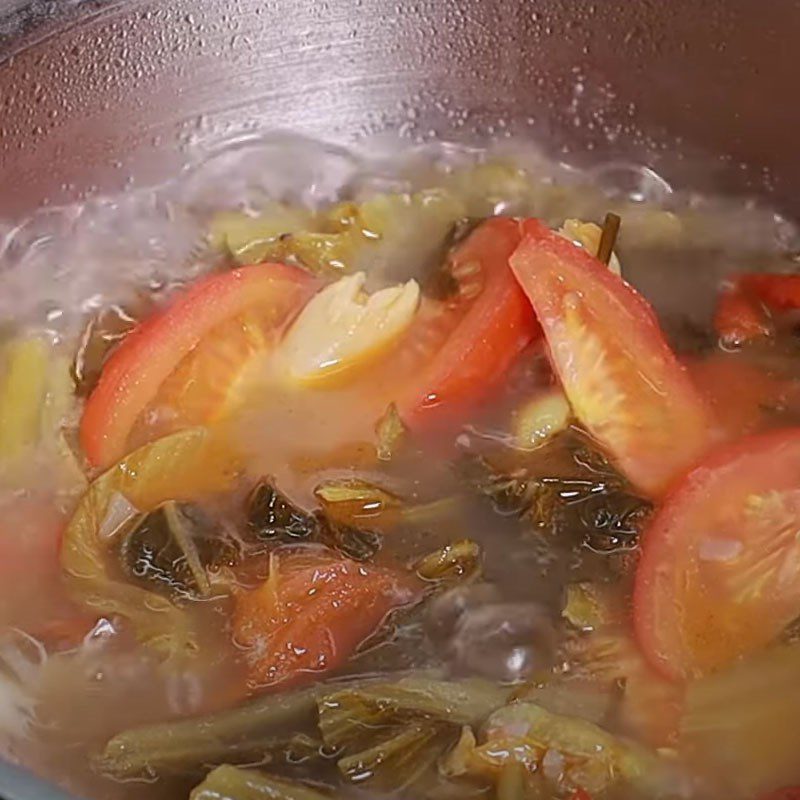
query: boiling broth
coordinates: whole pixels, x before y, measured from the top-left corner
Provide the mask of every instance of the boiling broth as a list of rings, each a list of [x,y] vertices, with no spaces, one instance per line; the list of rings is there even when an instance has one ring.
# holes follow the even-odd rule
[[[731,363],[752,365],[785,382],[781,404],[767,410],[764,428],[796,424],[800,414],[794,331],[788,326],[772,343],[722,355],[710,319],[722,277],[742,269],[791,269],[799,232],[777,214],[752,202],[695,196],[676,191],[648,171],[630,165],[611,169],[638,186],[631,196],[613,191],[599,173],[582,173],[548,162],[536,149],[521,143],[483,150],[437,145],[392,158],[368,156],[288,136],[229,144],[161,187],[36,213],[7,234],[0,258],[0,311],[5,342],[32,336],[47,344],[49,371],[67,374],[89,321],[112,308],[125,309],[114,344],[127,328],[124,318],[139,319],[208,271],[230,266],[207,236],[222,212],[258,213],[275,202],[315,211],[342,200],[360,201],[379,193],[411,193],[446,185],[463,198],[469,216],[537,216],[558,227],[566,217],[600,221],[612,209],[624,220],[618,251],[624,276],[655,306],[671,344],[682,357],[699,360],[716,351]],[[541,347],[530,347],[515,363],[500,387],[453,430],[412,439],[397,458],[384,462],[374,459],[374,423],[391,391],[392,364],[374,366],[372,386],[382,402],[366,401],[363,382],[318,391],[282,385],[269,358],[258,364],[243,409],[223,426],[225,436],[247,455],[230,491],[203,499],[204,507],[238,536],[245,530],[247,494],[264,475],[303,510],[320,507],[315,491],[322,482],[358,476],[396,492],[410,512],[399,524],[386,525],[366,512],[362,521],[384,534],[377,564],[407,564],[455,540],[472,539],[482,550],[484,589],[399,610],[334,675],[373,675],[421,670],[451,677],[480,676],[510,688],[572,671],[563,618],[566,587],[590,581],[619,588],[623,605],[638,545],[637,513],[650,506],[604,462],[586,460],[598,447],[578,428],[531,452],[511,446],[513,410],[555,382]],[[88,472],[74,441],[83,400],[51,383],[42,396],[55,407],[38,421],[40,437],[0,470],[0,530],[8,547],[0,600],[5,676],[0,694],[0,730],[5,755],[80,795],[101,798],[185,796],[207,773],[205,762],[120,780],[97,769],[95,759],[112,736],[136,726],[220,711],[246,702],[246,655],[230,632],[231,597],[223,589],[188,607],[199,636],[196,655],[176,666],[140,642],[126,619],[88,609],[64,581],[57,558],[59,536],[85,489]],[[426,212],[408,216],[394,237],[346,266],[366,270],[371,289],[415,277],[424,286],[443,258],[435,243],[415,234]],[[298,745],[298,753],[274,753],[261,761],[281,775],[302,777],[347,796],[385,796],[368,783],[351,786],[337,772],[332,756],[315,757]],[[539,518],[523,503],[504,507],[498,484],[507,475],[559,481],[559,515]],[[687,775],[669,788],[673,795],[724,797],[729,787],[678,747]],[[236,580],[250,587],[266,577],[273,541],[243,544],[252,566]],[[155,409],[139,426],[141,443],[171,429],[170,408]],[[647,742],[649,726],[614,717],[609,729]],[[467,796],[467,788],[443,783],[407,796]],[[480,781],[469,791],[494,797]]]

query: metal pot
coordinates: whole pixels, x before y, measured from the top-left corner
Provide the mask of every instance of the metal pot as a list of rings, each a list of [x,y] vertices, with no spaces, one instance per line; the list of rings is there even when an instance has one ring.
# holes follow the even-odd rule
[[[482,140],[505,132],[534,138],[555,154],[577,163],[622,158],[649,163],[678,186],[691,180],[698,188],[766,195],[789,215],[800,213],[800,161],[796,148],[800,109],[795,99],[800,6],[797,0],[491,0],[411,0],[405,3],[353,0],[0,0],[0,217],[16,218],[39,205],[160,180],[201,146],[253,129],[281,128],[344,144],[383,130],[398,130],[409,139]],[[8,800],[60,797],[59,792],[10,767],[0,767],[0,794]]]

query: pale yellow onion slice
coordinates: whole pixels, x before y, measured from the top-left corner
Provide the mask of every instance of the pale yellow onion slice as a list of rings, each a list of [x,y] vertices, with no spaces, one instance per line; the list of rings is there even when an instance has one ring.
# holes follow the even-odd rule
[[[388,350],[411,324],[419,304],[420,292],[418,284],[413,280],[368,294],[363,289],[366,278],[366,273],[360,272],[342,278],[317,293],[306,306],[291,327],[281,345],[277,356],[279,366],[291,380],[301,383],[313,383],[341,378],[343,374],[367,364]]]

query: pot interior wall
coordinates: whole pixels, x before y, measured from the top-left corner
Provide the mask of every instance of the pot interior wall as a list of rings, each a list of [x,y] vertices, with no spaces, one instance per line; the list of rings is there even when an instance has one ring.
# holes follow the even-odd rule
[[[535,138],[569,161],[623,156],[651,163],[677,183],[703,183],[702,188],[773,194],[790,213],[800,208],[794,189],[800,179],[800,161],[794,152],[800,109],[793,101],[800,5],[790,0],[754,3],[743,0],[674,0],[666,4],[640,0],[496,0],[419,0],[404,4],[374,0],[297,0],[291,4],[250,0],[151,0],[120,2],[73,0],[69,3],[13,2],[0,14],[2,135],[0,169],[3,185],[16,188],[0,197],[0,216],[16,216],[45,201],[58,202],[97,188],[107,190],[160,179],[200,145],[255,129],[284,128],[339,143],[391,130],[413,141],[435,136],[459,140],[479,140],[506,132]]]

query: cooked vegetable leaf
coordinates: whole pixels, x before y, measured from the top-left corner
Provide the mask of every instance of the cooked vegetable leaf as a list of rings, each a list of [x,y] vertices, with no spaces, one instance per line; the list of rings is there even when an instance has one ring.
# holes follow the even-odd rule
[[[212,224],[211,242],[224,249],[240,264],[269,260],[296,263],[314,272],[332,274],[355,271],[368,267],[387,276],[398,263],[427,264],[439,255],[454,223],[464,216],[464,205],[455,195],[440,189],[427,189],[412,195],[404,194],[376,195],[359,203],[343,202],[315,215],[309,215],[292,208],[275,204],[257,216],[228,212],[217,217]]]
[[[194,504],[169,501],[150,512],[139,516],[126,526],[126,532],[119,537],[121,541],[119,550],[120,562],[126,575],[146,588],[154,589],[173,598],[188,597],[208,597],[212,590],[208,571],[234,565],[238,560],[239,553],[235,542],[221,527]]]
[[[582,631],[591,631],[606,625],[618,623],[620,615],[612,612],[607,587],[590,583],[568,584],[566,591],[567,597],[563,615],[574,627]]]
[[[49,362],[47,345],[41,338],[32,337],[9,341],[0,355],[0,367],[3,371],[0,381],[0,459],[15,459],[27,447],[38,441],[40,423],[46,391]]]
[[[506,161],[493,161],[454,171],[445,181],[445,186],[465,202],[465,216],[476,218],[483,218],[500,214],[520,214],[529,213],[535,200],[535,191],[534,184],[524,170],[513,164]]]
[[[539,479],[531,479],[523,468],[505,474],[498,471],[483,456],[466,460],[462,466],[463,473],[475,490],[489,499],[497,512],[505,516],[517,516],[524,517],[530,515],[544,524],[552,519],[557,505],[558,497],[558,487],[554,484],[548,484]]]
[[[366,520],[378,518],[381,522],[396,519],[398,510],[402,507],[402,501],[400,497],[377,485],[358,478],[349,478],[337,480],[329,480],[319,485],[314,491],[328,519],[347,525],[358,525]]]
[[[329,800],[332,796],[300,783],[268,775],[262,772],[250,769],[244,769],[229,765],[224,765],[217,768],[207,775],[206,779],[191,792],[189,800]]]
[[[319,532],[320,540],[327,545],[337,550],[346,556],[357,561],[363,561],[371,559],[380,550],[383,538],[379,532],[335,521],[324,515],[319,515]]]
[[[391,403],[376,425],[377,446],[377,457],[382,461],[387,461],[391,460],[398,447],[407,434],[407,430],[394,403]]]
[[[324,703],[342,693],[351,693],[355,697],[372,685],[403,688],[399,696],[386,688],[381,695],[390,702],[399,702],[398,712],[409,716],[430,714],[445,717],[452,704],[458,718],[481,719],[505,701],[506,692],[482,681],[468,681],[452,684],[418,675],[399,679],[395,684],[371,679],[330,681],[278,694],[267,694],[228,711],[139,727],[119,733],[110,740],[94,763],[98,770],[119,779],[164,775],[191,774],[201,766],[251,762],[283,749],[298,739],[298,731],[311,730],[318,721],[318,703]],[[345,718],[334,722],[333,735],[346,736],[351,724]],[[359,721],[352,719],[352,733],[358,733]],[[360,731],[368,737],[370,731]]]
[[[552,390],[540,394],[526,403],[515,412],[513,421],[514,429],[514,439],[516,446],[522,449],[535,449],[544,445],[551,439],[566,429],[572,415],[572,410],[563,392],[559,390]]]
[[[319,485],[315,490],[315,495],[326,505],[335,505],[341,503],[358,503],[365,507],[365,511],[377,513],[384,508],[398,506],[401,502],[400,498],[388,491],[376,485],[360,479],[348,478],[348,479],[327,481]]]
[[[413,526],[435,525],[449,518],[452,519],[459,511],[461,507],[461,497],[454,495],[413,506],[404,507],[401,512],[402,521]]]
[[[567,684],[577,688],[598,689],[605,693],[619,729],[650,745],[658,747],[674,745],[682,706],[682,687],[658,676],[645,660],[632,634],[628,612],[628,598],[623,583],[581,583],[567,586],[567,602],[562,614],[571,626],[562,645],[562,654],[569,667]],[[558,710],[543,702],[549,710]],[[531,699],[539,700],[534,694]]]
[[[555,532],[585,530],[585,544],[593,550],[605,553],[634,548],[638,534],[652,507],[649,501],[631,492],[623,478],[613,470],[603,456],[583,446],[571,450],[574,464],[571,474],[546,476],[536,475],[533,468],[521,467],[505,472],[498,469],[485,457],[471,457],[462,462],[462,473],[473,489],[488,498],[497,512],[507,516],[516,516],[537,528]]]
[[[514,700],[531,702],[554,714],[576,717],[600,725],[605,722],[617,698],[607,682],[583,680],[568,675],[564,677],[550,677],[542,683],[529,685],[515,692]]]
[[[327,683],[279,694],[267,694],[236,708],[219,713],[135,728],[118,734],[109,741],[95,763],[99,770],[120,780],[151,775],[191,773],[202,765],[218,765],[226,763],[246,763],[263,758],[264,754],[283,749],[297,731],[310,730],[317,720],[317,700],[323,695],[335,691],[335,684]]]
[[[64,534],[61,551],[61,564],[77,601],[97,612],[120,615],[131,622],[140,640],[169,656],[185,655],[195,648],[195,637],[188,615],[158,594],[116,579],[109,570],[108,551],[124,526],[116,525],[104,536],[104,524],[113,498],[119,494],[135,508],[147,511],[170,499],[188,500],[228,488],[235,466],[230,456],[202,429],[189,429],[158,440],[133,452],[94,481],[81,499]]]
[[[776,786],[796,784],[800,778],[800,765],[797,755],[800,750],[800,729],[796,723],[800,714],[800,646],[782,644],[750,657],[725,670],[689,684],[681,728],[680,750],[710,778],[720,783],[722,790],[737,796],[755,796]]]
[[[320,730],[326,745],[340,752],[339,768],[347,778],[360,784],[367,782],[373,788],[399,789],[419,780],[458,739],[462,726],[477,724],[504,702],[507,692],[493,684],[478,679],[450,682],[418,678],[407,678],[393,683],[377,683],[354,689],[347,688],[324,696],[319,700]]]
[[[79,461],[68,444],[63,427],[70,417],[75,401],[67,358],[54,351],[44,339],[32,336],[8,341],[0,351],[0,475],[5,485],[22,489],[41,482],[43,464],[47,467],[48,476],[57,492],[71,494],[85,488],[86,480]]]
[[[482,553],[480,546],[472,540],[464,539],[446,545],[421,558],[414,567],[420,577],[428,581],[445,582],[467,580],[475,577],[480,574]]]
[[[312,229],[314,225],[314,216],[303,209],[278,203],[274,203],[263,209],[259,215],[253,215],[242,212],[223,212],[217,215],[212,222],[209,237],[212,246],[219,249],[225,249],[240,264],[250,264],[266,260],[270,253],[279,249],[281,241],[296,232]]]
[[[278,537],[293,539],[307,538],[316,531],[318,522],[315,516],[297,507],[273,485],[267,481],[261,481],[249,496],[247,512],[249,529],[260,539],[272,539]]]
[[[656,754],[634,742],[614,736],[591,722],[575,717],[551,713],[533,702],[517,702],[506,706],[493,713],[485,725],[483,742],[477,746],[469,762],[473,768],[501,770],[510,760],[519,760],[534,769],[540,770],[561,788],[581,787],[592,793],[603,792],[619,781],[630,784],[652,797],[668,796],[674,792],[677,778],[672,765],[659,758]],[[548,768],[548,762],[560,765],[555,776]]]

